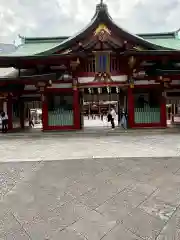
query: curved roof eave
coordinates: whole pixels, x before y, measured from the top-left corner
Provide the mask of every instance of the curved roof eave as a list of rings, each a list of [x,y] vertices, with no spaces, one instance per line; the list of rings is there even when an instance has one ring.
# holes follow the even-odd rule
[[[80,40],[83,35],[89,32],[91,32],[91,31],[93,28],[96,22],[96,18],[94,19],[92,19],[90,23],[84,28],[82,29],[74,35],[68,38],[63,41],[57,46],[56,47],[51,49],[44,52],[42,53],[45,54],[51,54],[59,50],[64,50],[68,48],[72,45],[74,41],[76,41]],[[38,53],[37,55],[39,55]]]
[[[52,54],[60,50],[63,51],[71,47],[73,43],[80,41],[87,34],[92,32],[100,23],[104,23],[112,27],[118,31],[121,38],[123,36],[129,40],[129,38],[132,42],[134,39],[134,41],[137,45],[141,45],[151,50],[164,50],[162,49],[173,50],[170,48],[166,48],[155,44],[148,41],[137,35],[131,33],[120,27],[113,21],[108,12],[106,4],[98,4],[96,7],[96,12],[90,23],[84,28],[74,35],[62,41],[59,45],[54,47],[54,48],[44,51],[45,52],[34,54],[36,55],[40,55],[42,54],[47,55]],[[21,36],[22,39],[26,40],[27,39]]]
[[[140,36],[133,34],[123,28],[118,26],[111,18],[107,18],[107,19],[109,23],[110,24],[111,24],[118,30],[122,37],[122,34],[127,37],[127,36],[136,42],[137,42],[137,44],[144,46],[151,49],[152,50],[162,50],[164,49],[171,50],[171,49],[163,47],[159,45],[154,44],[148,41]]]

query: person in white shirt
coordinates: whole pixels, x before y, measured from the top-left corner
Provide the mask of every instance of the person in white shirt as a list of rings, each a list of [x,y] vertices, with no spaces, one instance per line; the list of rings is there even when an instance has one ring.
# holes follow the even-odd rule
[[[113,130],[115,127],[115,123],[116,113],[114,109],[115,108],[111,108],[110,115],[111,113],[111,124]]]
[[[8,115],[4,112],[1,113],[2,125],[2,133],[6,133],[8,129]]]

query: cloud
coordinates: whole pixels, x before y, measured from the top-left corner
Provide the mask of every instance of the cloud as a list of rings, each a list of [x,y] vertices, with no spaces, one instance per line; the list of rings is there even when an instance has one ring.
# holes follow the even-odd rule
[[[96,0],[42,0],[0,0],[0,41],[8,42],[12,42],[19,33],[26,36],[48,36],[71,35],[77,32],[87,24],[89,23],[94,13],[96,4],[100,1]],[[128,0],[124,1],[116,0],[104,0],[108,5],[110,14],[116,23],[129,31],[134,33],[149,32],[170,31],[178,29],[180,27],[178,23],[180,8],[180,0],[160,0],[156,1],[148,0]]]

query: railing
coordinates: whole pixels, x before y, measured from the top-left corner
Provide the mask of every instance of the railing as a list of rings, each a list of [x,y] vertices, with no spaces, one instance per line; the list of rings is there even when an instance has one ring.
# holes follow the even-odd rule
[[[64,110],[60,108],[61,109],[57,109],[54,111],[49,111],[48,114],[48,125],[51,126],[73,126],[73,111],[71,110]]]
[[[135,116],[134,115],[135,119],[135,123],[142,124],[155,123],[159,123],[160,121],[160,107],[154,108],[146,107],[144,108],[135,108],[134,112]]]

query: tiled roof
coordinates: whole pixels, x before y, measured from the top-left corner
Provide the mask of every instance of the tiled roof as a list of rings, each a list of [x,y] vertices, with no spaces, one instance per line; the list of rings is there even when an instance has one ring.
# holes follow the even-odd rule
[[[109,15],[107,11],[107,7],[104,3],[103,5],[97,5],[96,12],[93,18],[89,24],[86,28],[82,30],[74,36],[70,37],[61,37],[31,38],[27,38],[21,37],[23,42],[17,49],[17,50],[11,53],[6,54],[6,56],[13,57],[26,56],[43,55],[47,56],[53,54],[58,51],[67,49],[71,47],[74,42],[78,42],[85,34],[91,32],[98,23],[104,21],[106,22],[116,29],[119,35],[123,34],[123,37],[131,38],[137,45],[141,45],[148,49],[155,50],[180,50],[180,40],[178,36],[178,32],[161,33],[147,34],[140,34],[134,35],[123,29],[117,26]],[[5,54],[0,54],[1,57]]]

